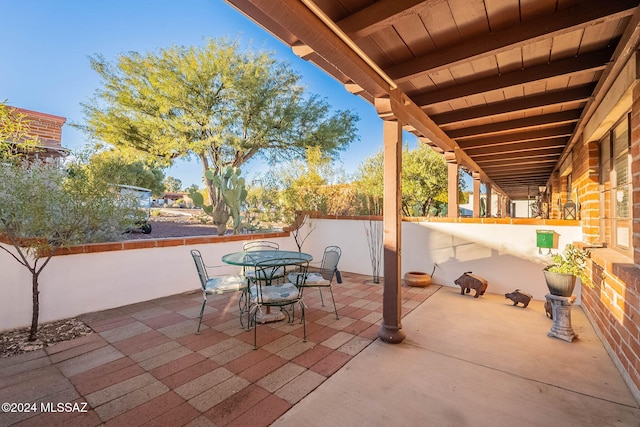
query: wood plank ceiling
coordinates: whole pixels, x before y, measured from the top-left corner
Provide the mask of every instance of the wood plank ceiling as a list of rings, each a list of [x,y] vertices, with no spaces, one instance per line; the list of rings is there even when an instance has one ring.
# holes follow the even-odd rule
[[[582,129],[638,42],[638,1],[623,0],[324,0],[227,0],[234,6],[293,48],[302,57],[313,62],[345,85],[347,89],[372,102],[393,92],[394,84],[403,94],[408,112],[407,128],[439,151],[455,151],[459,163],[470,172],[475,172],[512,199],[526,198],[541,185],[547,185],[551,175],[581,136]],[[362,61],[369,58],[373,64]]]

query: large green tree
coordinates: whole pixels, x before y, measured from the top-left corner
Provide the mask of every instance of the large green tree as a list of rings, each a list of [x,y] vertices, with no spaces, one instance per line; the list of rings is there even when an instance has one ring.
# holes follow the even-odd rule
[[[21,114],[14,108],[7,106],[5,102],[0,102],[0,161],[5,162],[11,160],[16,160],[21,152],[29,151],[36,143],[36,139],[30,134],[29,123],[25,115]]]
[[[322,188],[328,184],[327,176],[331,166],[329,159],[325,158],[318,149],[310,148],[307,152],[306,161],[297,161],[286,167],[280,169],[276,174],[280,178],[281,199],[286,209],[290,216],[286,220],[293,221],[295,210],[309,210],[326,212],[327,194]]]
[[[414,149],[404,149],[402,155],[402,205],[403,213],[408,216],[417,215],[426,216],[430,214],[437,202],[446,202],[448,185],[447,167],[443,156],[435,152],[425,144],[420,144]],[[358,169],[356,181],[361,193],[383,200],[383,152],[379,151],[365,160]],[[460,191],[465,188],[465,184],[460,173],[458,186]]]
[[[334,157],[356,138],[356,115],[349,111],[333,112],[327,102],[316,95],[308,95],[300,84],[300,77],[286,64],[275,59],[271,53],[243,51],[237,41],[211,39],[202,47],[173,47],[145,54],[134,53],[122,54],[114,64],[99,55],[91,59],[91,66],[103,80],[93,99],[83,105],[86,119],[85,129],[93,138],[118,146],[129,146],[153,155],[169,163],[175,158],[195,156],[199,159],[203,174],[210,169],[218,176],[229,166],[238,167],[259,154],[270,162],[304,157],[307,147],[319,147],[325,156]],[[211,179],[203,177],[211,204],[216,207],[222,200]]]
[[[407,155],[403,157],[402,172],[403,210],[404,214],[410,216],[416,214],[427,217],[438,196],[447,193],[448,185],[448,179],[447,166],[443,156],[432,150],[428,145],[420,143],[417,148],[408,151]]]
[[[83,173],[85,180],[91,180],[93,185],[105,188],[114,185],[131,185],[150,189],[155,196],[162,196],[164,189],[164,174],[162,170],[150,164],[145,157],[133,154],[132,152],[117,150],[88,151],[78,154],[78,161],[68,165],[71,173]]]
[[[180,192],[182,189],[182,182],[181,180],[171,176],[168,176],[164,179],[163,184],[164,186],[166,191],[173,192]]]

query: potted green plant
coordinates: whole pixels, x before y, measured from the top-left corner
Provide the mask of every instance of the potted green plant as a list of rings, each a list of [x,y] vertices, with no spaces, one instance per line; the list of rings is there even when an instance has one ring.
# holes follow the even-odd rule
[[[586,272],[586,261],[590,254],[588,251],[578,248],[572,244],[568,244],[562,253],[554,254],[552,257],[553,264],[546,267],[543,271],[547,285],[551,294],[559,296],[567,297],[571,296],[575,287],[576,278],[580,278],[583,284],[590,287],[593,286],[591,281]]]

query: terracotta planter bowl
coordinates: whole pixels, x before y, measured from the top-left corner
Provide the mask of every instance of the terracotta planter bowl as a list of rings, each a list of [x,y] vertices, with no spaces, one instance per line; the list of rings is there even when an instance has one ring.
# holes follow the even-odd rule
[[[411,271],[404,274],[404,279],[405,283],[409,286],[420,287],[425,287],[431,285],[431,275],[424,272]]]

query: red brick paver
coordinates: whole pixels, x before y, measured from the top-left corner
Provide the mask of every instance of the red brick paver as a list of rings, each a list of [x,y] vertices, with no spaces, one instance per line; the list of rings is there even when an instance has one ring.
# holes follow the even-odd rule
[[[0,413],[0,425],[61,425],[68,426],[119,425],[179,426],[196,425],[234,426],[267,426],[319,386],[377,338],[382,304],[382,285],[367,282],[368,277],[343,272],[343,283],[336,285],[334,292],[340,318],[336,320],[329,294],[325,295],[325,307],[321,305],[318,291],[305,293],[307,342],[302,342],[303,331],[298,312],[294,323],[281,322],[257,325],[258,349],[253,349],[253,331],[240,328],[237,293],[209,297],[200,335],[196,335],[197,317],[202,301],[198,293],[178,295],[81,316],[96,333],[31,353],[0,360],[0,402],[35,402],[39,411],[17,414]],[[440,288],[432,285],[428,288],[403,288],[403,314],[408,313]],[[81,411],[43,412],[41,408],[52,408],[51,403],[77,403]]]

